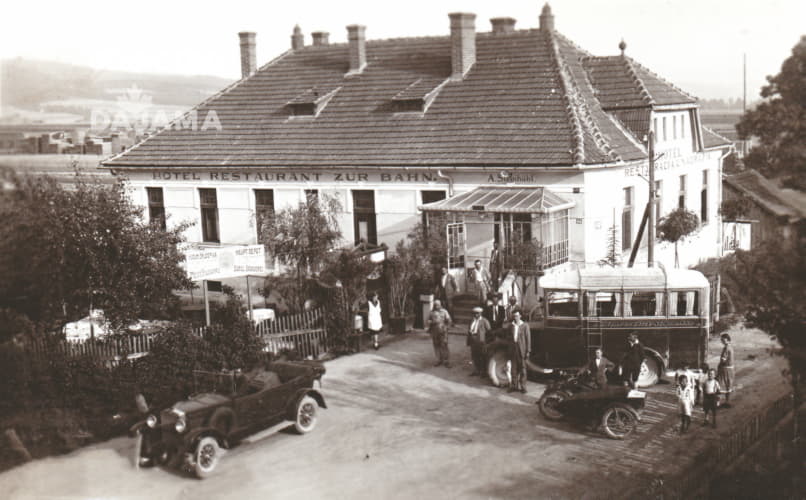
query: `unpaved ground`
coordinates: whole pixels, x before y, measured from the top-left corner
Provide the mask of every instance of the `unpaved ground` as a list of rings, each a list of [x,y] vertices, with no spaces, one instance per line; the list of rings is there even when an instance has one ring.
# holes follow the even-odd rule
[[[430,341],[425,334],[409,334],[388,343],[378,352],[370,351],[328,362],[323,389],[330,409],[321,412],[318,427],[310,435],[300,436],[282,432],[254,443],[244,444],[227,453],[214,476],[201,482],[163,469],[134,470],[131,461],[133,440],[119,438],[63,456],[36,461],[0,474],[0,498],[228,498],[239,499],[262,498],[282,499],[317,498],[373,499],[488,498],[569,498],[616,497],[631,482],[669,475],[691,462],[693,456],[765,404],[787,394],[788,388],[780,373],[784,361],[767,353],[770,341],[757,331],[734,331],[740,389],[734,400],[734,407],[721,413],[719,429],[700,428],[701,414],[697,410],[691,432],[683,437],[675,432],[678,419],[672,385],[660,385],[652,389],[638,434],[623,442],[614,441],[566,422],[553,423],[542,419],[534,403],[545,386],[530,381],[528,395],[509,394],[468,376],[471,370],[463,336],[451,337],[453,368],[434,367]],[[720,349],[717,341],[711,347],[711,358],[718,356]]]

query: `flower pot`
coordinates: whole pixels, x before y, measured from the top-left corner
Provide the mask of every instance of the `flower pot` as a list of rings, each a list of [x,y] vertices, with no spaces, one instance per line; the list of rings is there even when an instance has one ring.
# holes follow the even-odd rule
[[[406,317],[391,317],[389,320],[389,334],[400,334],[405,333],[406,329]]]

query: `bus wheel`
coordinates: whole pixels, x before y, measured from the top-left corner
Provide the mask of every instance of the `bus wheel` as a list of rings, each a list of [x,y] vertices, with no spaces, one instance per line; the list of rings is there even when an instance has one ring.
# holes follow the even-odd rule
[[[661,376],[661,364],[658,359],[651,355],[647,355],[642,363],[636,385],[639,387],[649,387],[657,384]]]
[[[509,360],[506,354],[503,350],[498,350],[490,356],[488,363],[488,375],[493,385],[497,387],[500,387],[509,383],[508,361]]]

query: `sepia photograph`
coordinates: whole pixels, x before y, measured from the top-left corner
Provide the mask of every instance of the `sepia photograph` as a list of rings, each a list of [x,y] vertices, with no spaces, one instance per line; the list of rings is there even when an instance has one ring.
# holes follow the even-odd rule
[[[806,499],[806,28],[803,0],[499,0],[257,2],[253,1],[12,2],[0,6],[0,498],[9,500],[260,499],[442,500],[447,499]]]

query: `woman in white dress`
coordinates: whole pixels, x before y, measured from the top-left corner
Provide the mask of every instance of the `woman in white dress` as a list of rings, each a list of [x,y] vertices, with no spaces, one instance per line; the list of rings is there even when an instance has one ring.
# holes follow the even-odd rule
[[[378,337],[383,327],[381,312],[381,306],[378,294],[374,292],[368,302],[368,328],[372,336],[375,350],[379,349]]]

